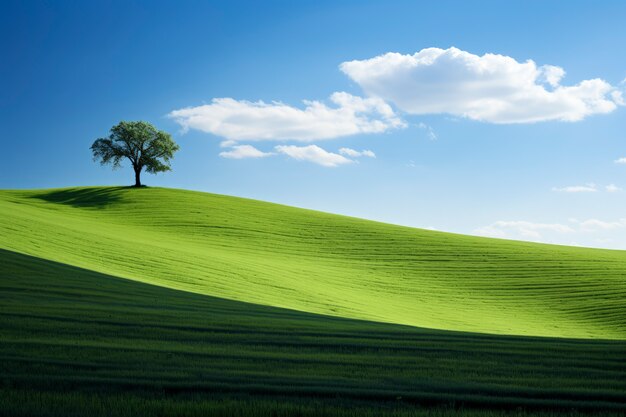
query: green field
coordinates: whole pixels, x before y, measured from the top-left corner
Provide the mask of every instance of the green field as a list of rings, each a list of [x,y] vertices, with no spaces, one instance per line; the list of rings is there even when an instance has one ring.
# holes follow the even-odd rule
[[[576,415],[589,412],[619,415],[626,413],[626,252],[545,245],[471,237],[396,226],[231,197],[171,189],[93,188],[0,192],[0,413],[7,416],[28,415],[330,415]]]

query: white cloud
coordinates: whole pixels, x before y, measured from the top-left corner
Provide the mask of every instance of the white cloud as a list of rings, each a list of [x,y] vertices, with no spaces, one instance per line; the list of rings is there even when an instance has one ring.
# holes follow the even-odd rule
[[[260,158],[270,156],[275,154],[270,152],[263,152],[254,147],[250,145],[236,145],[232,146],[232,150],[228,151],[224,151],[219,154],[221,157],[233,159]]]
[[[622,191],[622,188],[617,186],[613,184],[610,184],[604,187],[607,192],[613,193]]]
[[[286,145],[280,145],[275,147],[276,151],[283,154],[300,161],[307,161],[327,167],[334,167],[346,164],[354,163],[354,161],[336,153],[329,152],[315,145],[302,146]]]
[[[615,163],[620,164],[626,164],[626,157],[621,157],[623,158],[620,158],[614,161]]]
[[[624,98],[624,94],[623,92],[618,90],[615,90],[611,92],[611,97],[616,104],[621,105],[626,105],[626,102]]]
[[[557,192],[572,193],[590,193],[597,192],[601,190],[596,184],[592,183],[587,183],[589,184],[563,187],[555,187],[551,190]],[[606,192],[613,193],[618,192],[623,190],[614,184],[610,184],[603,187]]]
[[[474,230],[474,233],[483,236],[503,238],[521,238],[525,240],[529,240],[538,241],[542,239],[542,232],[547,231],[561,233],[569,233],[575,231],[569,226],[557,223],[547,224],[549,223],[537,223],[526,221],[497,221],[487,226]]]
[[[433,128],[430,126],[422,122],[420,122],[418,126],[421,129],[426,130],[428,138],[431,140],[437,140],[438,137],[437,136]]]
[[[393,103],[403,111],[413,114],[445,114],[494,123],[528,123],[552,120],[567,121],[579,121],[592,114],[612,112],[623,101],[622,92],[601,79],[590,79],[571,86],[564,86],[560,84],[565,72],[562,68],[550,65],[537,66],[531,59],[521,63],[510,57],[490,53],[480,56],[454,48],[444,49],[428,48],[411,55],[388,53],[370,59],[349,61],[341,64],[340,69],[363,88],[368,95]]]
[[[264,152],[250,145],[233,145],[230,150],[221,152],[219,155],[225,158],[236,159],[261,158],[276,155],[277,153],[286,155],[297,160],[312,162],[322,166],[331,167],[353,163],[357,162],[352,159],[346,158],[346,156],[353,158],[362,157],[370,157],[375,158],[375,153],[369,150],[358,151],[348,148],[341,148],[338,153],[329,152],[315,145],[302,146],[288,145],[275,146],[275,152]]]
[[[595,184],[591,183],[584,185],[568,186],[560,188],[555,187],[551,189],[557,192],[576,193],[597,192],[598,190]]]
[[[231,98],[216,98],[209,104],[171,111],[168,116],[182,126],[184,130],[195,129],[222,137],[232,141],[285,140],[293,140],[307,142],[320,139],[329,139],[363,133],[381,133],[391,129],[406,127],[405,123],[397,116],[389,105],[379,98],[362,98],[343,92],[335,92],[329,99],[336,107],[330,107],[320,101],[304,101],[305,107],[302,109],[279,102],[266,103],[262,101],[252,102],[243,100],[239,101]]]
[[[558,87],[561,80],[565,75],[564,69],[560,67],[549,65],[545,65],[540,68],[542,70],[538,78],[538,81],[547,83],[553,87]]]
[[[365,157],[375,158],[376,156],[374,152],[370,150],[365,150],[359,151],[349,148],[345,148],[345,147],[339,149],[339,153],[346,156],[354,158],[360,157],[364,156]]]
[[[571,218],[567,224],[559,223],[538,223],[527,221],[498,221],[486,226],[474,230],[473,233],[481,236],[560,244],[595,247],[608,247],[618,249],[626,249],[626,242],[623,237],[626,229],[626,218],[622,218],[615,221],[606,221],[593,218],[582,220]]]
[[[617,221],[612,222],[608,222],[596,219],[590,219],[583,221],[572,221],[577,224],[582,231],[591,232],[612,230],[626,228],[626,219],[620,219]]]
[[[221,142],[220,143],[220,147],[231,147],[237,144],[237,142],[232,140],[225,140]]]

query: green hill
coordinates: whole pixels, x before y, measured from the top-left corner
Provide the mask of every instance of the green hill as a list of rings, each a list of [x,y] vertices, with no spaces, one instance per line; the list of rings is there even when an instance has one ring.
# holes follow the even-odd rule
[[[0,249],[145,283],[220,298],[320,314],[437,329],[500,334],[615,339],[626,339],[626,252],[537,244],[464,236],[391,225],[233,197],[180,190],[153,188],[94,187],[47,190],[0,190]]]
[[[0,191],[0,417],[49,416],[193,416],[428,417],[460,416],[523,417],[621,416],[626,410],[626,253],[478,238],[407,228],[231,197],[170,189],[101,187],[29,191]]]
[[[331,317],[221,299],[140,283],[0,249],[0,416],[178,417],[209,416],[239,417],[286,416],[317,417],[485,417],[554,417],[623,416],[626,411],[626,341],[519,337],[452,332]]]

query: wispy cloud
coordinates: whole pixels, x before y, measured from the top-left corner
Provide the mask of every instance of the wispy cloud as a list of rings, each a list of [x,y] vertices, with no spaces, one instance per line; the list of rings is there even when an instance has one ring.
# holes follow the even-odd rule
[[[622,188],[614,184],[610,184],[600,187],[593,183],[589,183],[584,185],[577,185],[562,187],[553,187],[551,191],[566,193],[595,193],[603,190],[609,193],[614,193],[622,191]]]
[[[335,92],[330,98],[334,108],[318,101],[304,101],[305,107],[299,108],[279,102],[268,103],[261,101],[253,102],[228,98],[215,98],[210,104],[174,110],[168,115],[186,130],[195,129],[216,135],[232,141],[289,140],[305,142],[323,139],[330,139],[358,134],[382,133],[391,129],[402,128],[407,125],[394,112],[390,106],[379,98],[362,98],[343,92]]]
[[[359,151],[349,148],[340,148],[339,153],[330,152],[316,145],[301,146],[289,145],[280,145],[274,147],[275,152],[264,152],[251,145],[246,144],[242,145],[229,143],[222,143],[222,147],[230,147],[230,149],[220,152],[220,157],[231,159],[252,159],[263,158],[276,155],[281,154],[300,161],[308,161],[326,167],[336,167],[341,165],[345,165],[358,162],[354,158],[364,157],[375,158],[375,153],[370,150],[365,150]]]
[[[262,158],[274,155],[274,153],[268,152],[263,152],[256,148],[250,145],[236,145],[231,147],[233,148],[228,151],[224,151],[219,154],[222,157],[232,159]]]
[[[512,237],[519,237],[530,240],[541,240],[542,236],[541,232],[550,231],[560,233],[569,233],[574,232],[574,229],[567,225],[556,223],[538,223],[526,221],[497,221],[491,224],[474,230],[474,233],[483,236],[503,238]]]
[[[395,105],[405,112],[418,115],[433,114],[445,114],[494,123],[529,123],[552,120],[563,121],[579,121],[590,115],[613,112],[623,101],[622,92],[602,79],[596,78],[582,81],[574,85],[567,86],[560,84],[566,72],[562,68],[551,65],[538,66],[533,60],[519,62],[511,57],[490,53],[480,56],[453,47],[448,49],[426,48],[412,55],[389,53],[364,60],[355,60],[342,63],[340,69],[363,88],[370,97],[378,97]]]
[[[483,227],[473,230],[474,234],[487,237],[491,237],[532,241],[539,242],[559,243],[571,245],[575,242],[587,242],[589,246],[597,246],[606,247],[606,243],[615,242],[611,235],[618,236],[626,229],[626,217],[615,221],[607,221],[594,218],[580,220],[572,218],[565,223],[543,223],[527,221],[498,221]]]
[[[597,186],[592,183],[584,185],[578,185],[562,187],[555,187],[551,189],[556,192],[575,193],[582,193],[597,192],[598,190]]]
[[[419,128],[425,130],[427,134],[428,139],[433,140],[437,140],[438,138],[433,128],[430,126],[422,122],[421,121],[418,125]]]
[[[605,190],[610,193],[613,193],[622,191],[622,188],[617,186],[614,184],[610,184],[605,186]]]
[[[590,219],[583,221],[578,221],[573,219],[572,222],[576,223],[582,231],[592,232],[604,230],[604,231],[609,230],[622,229],[626,228],[626,219],[620,219],[616,221],[610,222],[600,220],[596,219]]]
[[[307,161],[326,167],[335,167],[342,165],[354,163],[354,161],[336,153],[329,152],[315,145],[302,146],[286,145],[280,145],[275,147],[275,150],[292,158],[301,161]]]
[[[614,161],[616,164],[626,164],[626,157],[622,157],[617,159]]]
[[[237,142],[232,140],[225,140],[220,142],[220,147],[224,147],[223,148],[227,147],[231,147],[237,144]]]
[[[362,157],[362,156],[366,157],[375,158],[376,156],[374,152],[370,150],[365,150],[359,151],[349,148],[345,148],[345,147],[339,149],[339,153],[346,156],[354,158]]]

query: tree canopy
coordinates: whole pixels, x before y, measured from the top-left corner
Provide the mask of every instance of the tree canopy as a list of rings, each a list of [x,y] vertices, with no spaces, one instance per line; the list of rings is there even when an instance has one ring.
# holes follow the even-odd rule
[[[166,172],[171,170],[170,162],[179,147],[172,139],[170,134],[156,129],[152,124],[142,121],[123,121],[111,128],[109,137],[96,139],[91,146],[94,161],[98,161],[103,165],[111,164],[114,169],[120,168],[122,160],[127,159],[131,162],[135,175],[135,186],[140,188],[141,184],[140,176],[143,169],[150,173]]]

